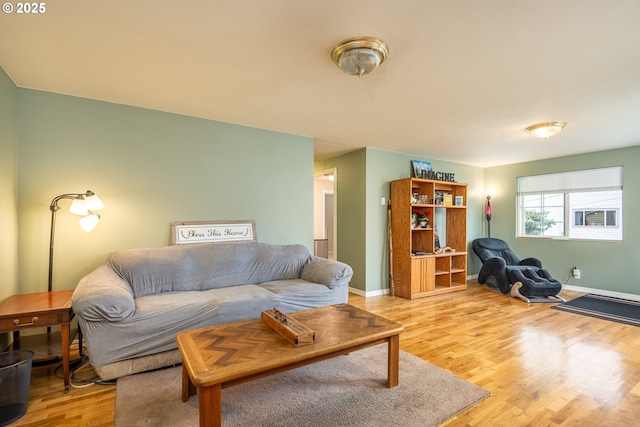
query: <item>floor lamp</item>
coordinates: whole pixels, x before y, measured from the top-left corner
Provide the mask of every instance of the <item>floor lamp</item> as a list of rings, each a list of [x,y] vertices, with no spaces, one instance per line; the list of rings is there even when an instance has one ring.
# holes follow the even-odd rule
[[[53,266],[54,240],[55,232],[55,226],[56,212],[60,209],[58,202],[63,199],[70,199],[72,202],[69,211],[75,214],[83,215],[79,222],[83,230],[89,232],[95,228],[101,218],[91,211],[101,210],[104,206],[102,202],[94,192],[89,190],[85,193],[71,193],[59,195],[54,198],[50,204],[51,216],[50,242],[49,259],[48,284],[48,291],[52,292]]]
[[[489,195],[487,195],[487,200],[485,209],[485,213],[488,225],[488,236],[490,239],[490,229],[491,213],[491,209],[490,200],[491,196]]]

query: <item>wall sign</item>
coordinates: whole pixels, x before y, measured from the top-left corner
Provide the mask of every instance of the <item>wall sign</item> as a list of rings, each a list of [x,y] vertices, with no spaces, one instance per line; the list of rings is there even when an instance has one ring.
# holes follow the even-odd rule
[[[251,241],[256,242],[255,220],[237,220],[235,221],[207,221],[185,222],[171,222],[171,245],[178,245],[196,243],[230,242]]]
[[[450,182],[455,182],[454,173],[444,172],[437,172],[433,171],[432,167],[430,162],[419,161],[417,160],[412,160],[412,168],[413,176],[417,178],[429,179],[434,180]]]

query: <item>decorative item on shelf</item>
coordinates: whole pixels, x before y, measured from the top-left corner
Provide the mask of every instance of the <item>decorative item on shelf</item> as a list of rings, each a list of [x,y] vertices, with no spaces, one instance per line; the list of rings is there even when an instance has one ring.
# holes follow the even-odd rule
[[[418,204],[428,204],[429,202],[429,197],[426,195],[419,195],[418,198]]]
[[[428,211],[418,209],[414,209],[413,212],[412,219],[414,215],[415,216],[417,221],[419,224],[421,228],[427,228],[429,223],[429,218],[430,212]]]
[[[449,247],[445,247],[443,248],[439,248],[434,252],[437,254],[455,253],[456,251],[456,250]]]
[[[444,193],[441,191],[436,190],[435,193],[435,204],[440,205],[444,204]]]
[[[444,193],[444,205],[447,206],[452,206],[453,204],[453,198],[452,194],[448,193]]]
[[[432,166],[430,162],[421,161],[417,160],[412,160],[412,168],[413,176],[417,178],[421,178],[425,179],[429,178],[429,175],[432,170]]]
[[[464,196],[455,196],[455,205],[458,206],[462,206],[464,204],[463,197]]]

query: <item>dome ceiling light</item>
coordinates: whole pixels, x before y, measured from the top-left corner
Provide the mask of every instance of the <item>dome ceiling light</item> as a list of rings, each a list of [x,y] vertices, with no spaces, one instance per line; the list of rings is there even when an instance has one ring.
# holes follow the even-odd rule
[[[535,137],[544,139],[548,139],[549,137],[554,136],[561,132],[564,127],[566,126],[566,122],[558,121],[552,122],[546,122],[533,125],[526,128],[526,131]]]
[[[346,73],[350,75],[360,76],[370,73],[383,63],[389,54],[388,46],[380,39],[369,37],[360,37],[346,40],[334,47],[331,52],[331,57],[334,63]]]

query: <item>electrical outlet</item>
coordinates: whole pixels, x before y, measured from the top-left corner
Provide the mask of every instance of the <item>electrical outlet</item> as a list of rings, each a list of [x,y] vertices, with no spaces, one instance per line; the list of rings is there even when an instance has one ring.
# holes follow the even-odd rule
[[[573,267],[571,271],[572,276],[577,279],[580,279],[581,277],[581,271],[577,267]]]

